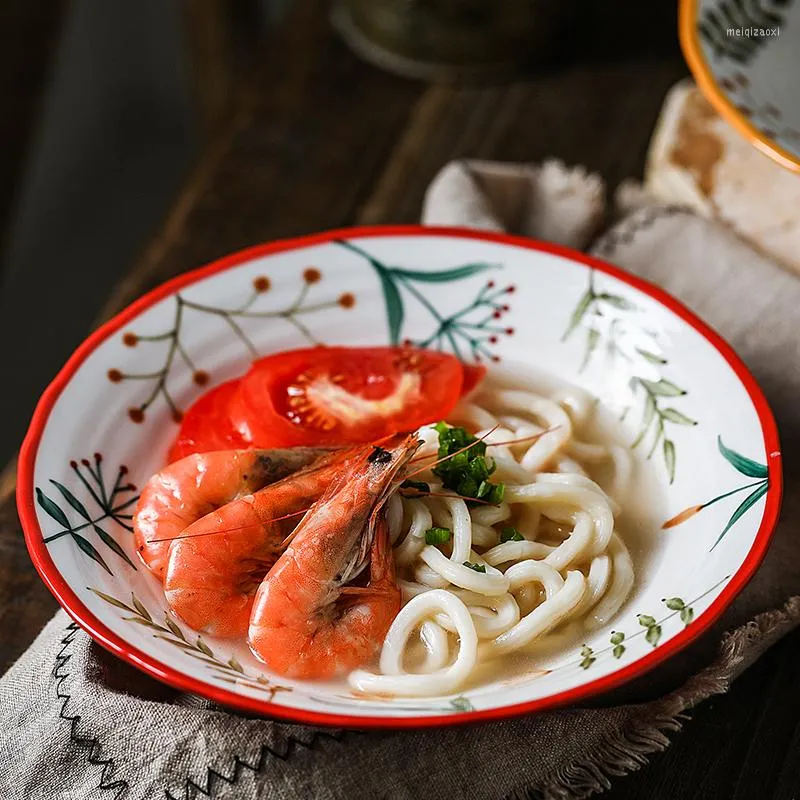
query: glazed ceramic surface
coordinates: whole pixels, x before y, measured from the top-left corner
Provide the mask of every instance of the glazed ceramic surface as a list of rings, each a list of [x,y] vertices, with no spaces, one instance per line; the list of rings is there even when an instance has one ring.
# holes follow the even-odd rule
[[[762,150],[788,168],[800,171],[800,93],[797,89],[797,76],[800,65],[800,4],[794,0],[755,0],[746,4],[736,0],[682,0],[680,30],[683,49],[698,84],[720,113]]]
[[[69,613],[106,647],[162,681],[239,708],[300,721],[360,726],[439,725],[507,716],[576,701],[637,676],[690,642],[720,614],[758,566],[774,526],[781,492],[780,456],[774,420],[755,382],[727,344],[664,292],[603,263],[558,247],[516,238],[454,230],[411,227],[353,229],[250,249],[175,280],[137,302],[86,340],[41,398],[20,458],[18,503],[31,556],[45,581]],[[585,387],[597,397],[610,434],[634,456],[629,515],[637,532],[629,541],[636,571],[634,592],[610,625],[589,635],[584,645],[551,654],[544,671],[532,659],[530,671],[465,688],[459,695],[412,701],[355,697],[342,684],[298,682],[271,675],[244,647],[199,636],[168,612],[160,585],[135,555],[130,520],[140,488],[162,465],[183,409],[208,388],[244,372],[254,356],[309,344],[374,345],[408,341],[519,370],[536,369]]]

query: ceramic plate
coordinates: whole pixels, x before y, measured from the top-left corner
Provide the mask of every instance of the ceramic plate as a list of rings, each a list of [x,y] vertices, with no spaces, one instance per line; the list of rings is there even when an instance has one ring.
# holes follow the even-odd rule
[[[663,291],[602,262],[556,246],[513,237],[446,229],[404,227],[351,229],[255,247],[174,280],[142,298],[86,340],[43,395],[24,443],[19,464],[18,504],[32,560],[58,601],[97,641],[161,681],[244,710],[305,722],[361,727],[443,725],[509,716],[582,700],[639,675],[684,647],[714,621],[748,580],[764,555],[778,512],[781,489],[780,453],[774,420],[760,389],[737,356],[714,332]],[[500,680],[451,696],[412,701],[356,698],[337,685],[286,680],[269,674],[245,648],[200,637],[167,614],[161,588],[136,557],[129,525],[139,487],[162,465],[180,413],[206,388],[244,372],[253,356],[319,342],[354,346],[408,341],[475,357],[544,370],[592,391],[634,458],[640,510],[637,542],[631,544],[637,579],[633,593],[610,625],[553,657],[546,671]]]
[[[682,0],[680,10],[680,38],[685,55],[700,88],[721,114],[756,146],[787,168],[800,171],[800,94],[797,90],[796,76],[800,62],[800,4],[791,0],[760,0],[746,4],[738,0]]]

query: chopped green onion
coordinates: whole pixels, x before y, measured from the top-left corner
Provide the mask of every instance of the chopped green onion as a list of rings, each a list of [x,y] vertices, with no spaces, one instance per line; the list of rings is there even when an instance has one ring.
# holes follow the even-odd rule
[[[443,527],[431,527],[425,533],[425,538],[426,544],[435,545],[444,543],[450,540],[452,534],[450,529]]]
[[[468,475],[464,475],[459,482],[456,490],[461,497],[473,498],[477,497],[478,490],[478,486],[474,479]]]
[[[409,480],[405,480],[401,485],[400,489],[413,489],[419,492],[424,493],[430,493],[430,487],[428,483],[420,481]]]
[[[502,531],[499,538],[501,543],[512,541],[523,541],[524,537],[520,533],[514,526],[505,526]]]
[[[504,491],[502,484],[491,484],[488,479],[496,468],[495,461],[485,458],[486,442],[477,439],[462,427],[449,427],[444,423],[437,423],[436,428],[439,438],[438,456],[442,461],[433,468],[434,474],[441,478],[445,487],[468,499],[483,499],[490,503],[496,504],[503,501]]]
[[[505,491],[505,485],[501,483],[500,484],[492,485],[491,490],[485,497],[486,501],[491,504],[498,505],[503,502]]]
[[[484,565],[467,561],[462,564],[478,573],[486,573],[486,568]]]

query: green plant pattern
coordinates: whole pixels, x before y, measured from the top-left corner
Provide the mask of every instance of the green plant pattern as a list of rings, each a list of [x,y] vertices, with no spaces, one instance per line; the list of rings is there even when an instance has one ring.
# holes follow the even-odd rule
[[[434,697],[429,704],[417,703],[402,703],[392,697],[383,698],[370,696],[363,696],[353,693],[352,695],[310,696],[310,699],[318,703],[352,709],[355,700],[359,701],[359,707],[385,711],[388,704],[393,710],[399,710],[409,712],[429,712],[437,710],[446,713],[467,713],[475,710],[473,703],[468,697],[461,695],[449,699],[444,705],[440,705],[440,700]],[[369,703],[365,698],[369,699]]]
[[[480,262],[464,264],[438,271],[426,271],[385,264],[359,246],[345,240],[335,240],[335,243],[366,260],[377,274],[384,298],[390,343],[396,345],[402,342],[425,348],[448,349],[462,360],[498,360],[498,356],[491,351],[490,346],[496,344],[501,336],[511,336],[514,330],[497,323],[509,309],[509,305],[501,301],[505,295],[513,293],[516,288],[512,285],[497,287],[493,280],[486,281],[478,291],[473,300],[461,309],[448,315],[442,313],[418,284],[438,284],[459,281],[493,270],[501,269],[503,265]],[[412,300],[424,308],[431,318],[432,328],[428,334],[418,339],[403,338],[407,300]]]
[[[677,617],[685,628],[694,620],[695,613],[693,606],[729,579],[729,574],[689,603],[678,597],[665,598],[661,600],[668,612],[659,618],[647,614],[636,614],[638,627],[634,632],[627,634],[622,631],[611,631],[609,638],[609,645],[597,651],[585,644],[580,649],[577,665],[584,670],[589,669],[599,658],[610,655],[617,660],[622,658],[630,641],[642,636],[654,649],[661,640],[664,625]]]
[[[785,23],[785,10],[793,0],[731,0],[721,0],[713,7],[704,9],[698,20],[698,31],[703,40],[712,51],[715,57],[743,64],[750,62],[768,43],[775,40],[776,36],[731,36],[726,32],[731,28],[745,28],[778,29]]]
[[[128,532],[132,532],[130,508],[137,502],[136,486],[127,480],[128,468],[123,465],[119,467],[114,482],[106,486],[101,453],[95,453],[92,460],[71,461],[70,467],[92,503],[98,507],[100,513],[91,514],[85,503],[71,489],[52,478],[50,482],[60,496],[63,503],[55,501],[39,487],[35,488],[36,501],[45,513],[61,526],[60,530],[43,537],[44,544],[49,544],[68,535],[81,552],[98,564],[109,574],[114,574],[102,554],[85,535],[91,529],[103,544],[132,569],[137,569],[123,548],[101,523],[111,522]],[[73,512],[77,513],[81,520],[75,523]]]
[[[718,449],[727,462],[741,475],[755,480],[716,496],[708,501],[686,508],[662,524],[662,529],[668,529],[684,523],[709,506],[741,492],[751,490],[750,492],[733,511],[727,523],[709,550],[713,551],[735,524],[763,497],[767,494],[770,485],[768,469],[766,465],[757,462],[726,446],[719,435],[717,441]]]
[[[636,328],[653,342],[652,350],[638,345],[627,352],[620,344],[625,325],[639,309],[633,302],[620,295],[597,289],[594,269],[590,270],[588,286],[573,310],[561,340],[566,341],[581,329],[586,331],[586,340],[580,372],[587,367],[604,341],[607,357],[621,358],[630,363],[632,371],[647,366],[650,373],[659,373],[655,380],[634,374],[630,381],[630,387],[635,396],[642,398],[642,415],[638,433],[630,446],[635,449],[650,439],[647,457],[651,459],[659,445],[670,483],[674,483],[676,468],[676,449],[674,441],[668,436],[669,425],[696,426],[697,422],[675,407],[676,399],[687,396],[687,391],[662,375],[669,361],[657,352],[657,336],[651,331]]]
[[[291,687],[284,686],[273,683],[261,673],[253,675],[247,672],[232,655],[226,660],[216,654],[208,644],[198,635],[193,641],[186,636],[181,628],[169,615],[166,611],[161,611],[165,623],[156,622],[153,616],[132,591],[130,604],[124,602],[95,588],[87,587],[98,597],[113,607],[130,614],[121,618],[125,621],[140,625],[154,632],[154,637],[171,644],[208,667],[218,680],[225,683],[233,684],[264,692],[268,695],[268,701],[272,701],[276,693],[292,691]]]

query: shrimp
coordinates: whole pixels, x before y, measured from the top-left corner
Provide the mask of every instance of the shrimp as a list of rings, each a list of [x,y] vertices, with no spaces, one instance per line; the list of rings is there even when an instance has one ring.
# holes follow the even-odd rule
[[[254,595],[262,579],[278,558],[285,546],[284,541],[297,523],[296,513],[306,511],[347,468],[351,450],[339,450],[319,459],[307,467],[253,493],[235,499],[191,524],[172,542],[164,582],[165,596],[172,610],[193,629],[224,638],[246,635]]]
[[[166,570],[171,540],[180,534],[187,526],[239,496],[246,495],[278,480],[314,462],[329,450],[321,448],[294,448],[278,450],[229,450],[190,455],[168,466],[152,477],[144,487],[133,520],[135,541],[140,557],[155,575],[162,580]]]
[[[420,446],[416,434],[392,437],[391,444],[355,458],[349,470],[304,517],[293,534],[291,543],[258,587],[247,637],[252,650],[272,671],[288,677],[322,679],[346,673],[375,657],[402,602],[396,579],[387,523],[381,510],[395,478]],[[365,586],[344,586],[369,562],[369,583]]]

